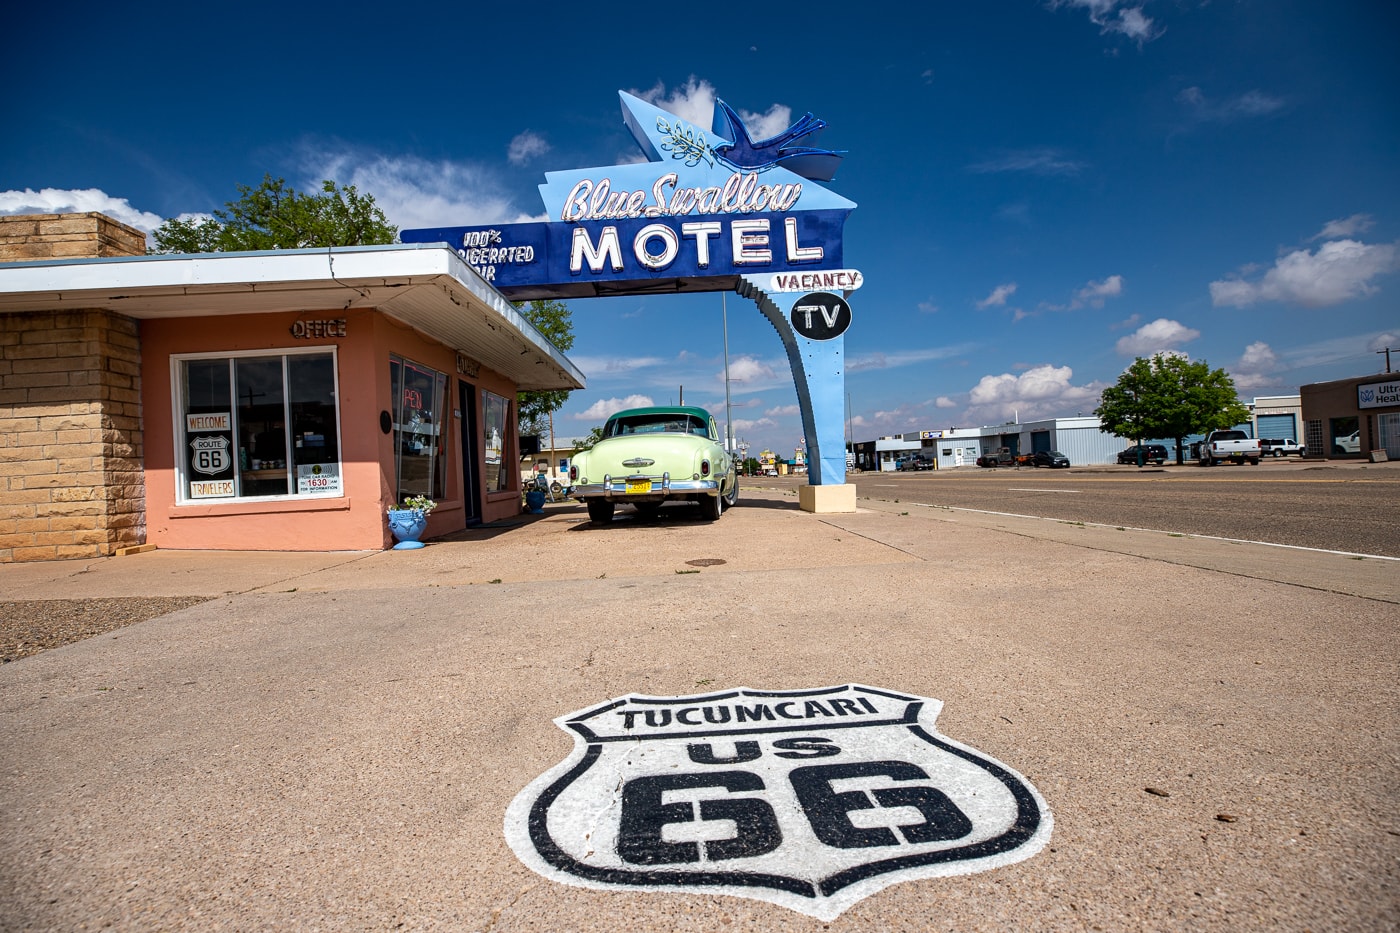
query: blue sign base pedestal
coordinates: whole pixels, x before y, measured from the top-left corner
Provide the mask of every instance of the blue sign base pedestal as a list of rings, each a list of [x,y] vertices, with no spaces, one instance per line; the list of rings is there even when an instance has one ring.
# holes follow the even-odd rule
[[[799,506],[801,510],[814,513],[850,513],[856,511],[856,488],[854,484],[831,484],[833,485],[807,486],[799,487]]]

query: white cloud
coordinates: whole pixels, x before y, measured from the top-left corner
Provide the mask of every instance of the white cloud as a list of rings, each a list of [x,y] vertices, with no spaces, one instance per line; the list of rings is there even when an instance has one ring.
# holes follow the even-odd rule
[[[1067,157],[1059,150],[1047,147],[1040,147],[1009,152],[968,166],[969,171],[980,174],[1022,172],[1045,176],[1076,176],[1085,167],[1084,163]]]
[[[674,88],[668,95],[664,83],[659,82],[647,91],[632,90],[632,94],[676,115],[702,129],[710,130],[713,124],[717,94],[711,82],[691,75],[683,86]],[[792,123],[790,106],[775,103],[762,113],[751,112],[738,107],[733,108],[739,115],[753,140],[761,140],[776,135],[789,127]]]
[[[633,89],[630,93],[703,129],[709,130],[713,120],[716,95],[715,88],[707,81],[691,75],[683,86],[673,89],[668,97],[664,83],[658,81],[656,85],[645,91]]]
[[[875,351],[847,357],[846,370],[847,374],[876,369],[890,369],[942,360],[968,352],[973,347],[969,343],[945,347],[921,348],[893,352]]]
[[[656,357],[607,357],[570,355],[570,359],[588,377],[628,375],[642,369],[665,364],[668,360]]]
[[[976,303],[976,307],[980,309],[996,306],[1004,306],[1008,298],[1016,292],[1017,288],[1016,283],[1006,283],[998,286],[984,299]]]
[[[533,159],[550,151],[550,147],[547,141],[540,135],[528,130],[519,134],[510,141],[507,153],[509,161],[516,165],[523,165]]]
[[[1123,276],[1114,274],[1099,282],[1091,281],[1085,286],[1076,292],[1071,307],[1076,308],[1086,305],[1097,308],[1102,307],[1106,299],[1121,296],[1123,288]]]
[[[1279,365],[1278,357],[1267,343],[1259,340],[1247,346],[1239,361],[1229,369],[1237,389],[1255,389],[1278,384],[1278,377],[1274,374]]]
[[[1400,336],[1392,332],[1385,332],[1377,335],[1368,342],[1367,349],[1372,352],[1378,352],[1383,351],[1388,348],[1394,349],[1400,346]]]
[[[599,400],[581,412],[570,413],[568,417],[577,420],[586,420],[601,421],[619,411],[631,408],[652,406],[654,402],[650,396],[642,395],[630,395],[623,398],[612,398]]]
[[[1173,320],[1159,318],[1139,328],[1132,334],[1119,339],[1116,344],[1116,351],[1124,356],[1147,357],[1159,352],[1174,350],[1181,344],[1195,339],[1200,336],[1200,332]]]
[[[127,199],[114,197],[98,189],[65,189],[45,188],[38,191],[30,189],[0,191],[0,215],[101,212],[118,221],[148,233],[160,226],[166,219],[153,213],[134,208]]]
[[[800,414],[800,406],[794,404],[771,408],[765,411],[764,414],[771,417],[794,416]]]
[[[325,149],[307,143],[298,154],[300,180],[292,180],[293,187],[305,192],[318,191],[323,179],[334,179],[343,186],[353,185],[362,193],[372,194],[390,223],[404,229],[485,223],[507,223],[544,219],[520,210],[501,192],[505,189],[494,169],[471,163],[444,161],[433,162],[413,157],[393,157],[350,149]],[[96,189],[0,191],[0,214],[81,212],[99,211],[149,233],[165,221],[163,216],[133,208],[126,199],[114,197]],[[183,219],[209,216],[195,211],[177,214]]]
[[[1208,98],[1199,86],[1191,86],[1177,93],[1176,100],[1188,109],[1189,118],[1198,123],[1212,123],[1227,124],[1250,118],[1268,115],[1284,108],[1287,103],[1282,98],[1274,97],[1257,90],[1252,90],[1219,101]]]
[[[939,409],[948,409],[956,407],[957,403],[952,399],[947,396],[938,396],[935,401],[935,407]]]
[[[777,423],[771,419],[767,417],[753,420],[743,419],[735,419],[733,422],[733,428],[736,434],[746,431],[752,430],[759,427],[776,427]]]
[[[915,430],[928,429],[937,423],[941,423],[941,419],[931,419],[928,409],[931,403],[930,401],[904,403],[891,410],[878,410],[873,413],[873,424],[877,426],[878,433],[885,434],[903,433]]]
[[[1093,383],[1078,387],[1071,382],[1073,372],[1070,367],[1045,364],[1033,367],[1018,375],[1008,373],[984,376],[969,392],[969,407],[964,415],[964,420],[996,424],[1019,416],[1022,421],[1061,414],[1069,410],[1083,410],[1088,403],[1096,401],[1102,390],[1102,385]]]
[[[1314,241],[1351,238],[1370,229],[1374,224],[1374,219],[1370,214],[1358,213],[1345,218],[1329,221],[1318,234],[1310,239]]]
[[[1101,28],[1101,34],[1120,34],[1136,42],[1140,45],[1159,37],[1165,30],[1144,13],[1142,4],[1123,3],[1119,0],[1049,0],[1050,9],[1065,7],[1087,11],[1090,21]]]
[[[1212,282],[1209,286],[1214,306],[1246,307],[1264,300],[1296,304],[1312,308],[1331,306],[1351,299],[1374,294],[1379,288],[1370,284],[1371,280],[1400,268],[1400,244],[1366,244],[1350,238],[1324,243],[1314,252],[1303,249],[1295,250],[1279,258],[1260,280],[1251,282],[1241,276]]]
[[[789,128],[793,124],[791,107],[773,103],[768,110],[761,114],[751,112],[740,108],[736,109],[749,132],[751,139],[759,141],[773,137]]]
[[[323,179],[334,179],[341,185],[354,184],[360,192],[372,194],[390,222],[404,229],[462,225],[522,222],[544,218],[520,211],[503,192],[504,186],[493,169],[473,163],[426,160],[410,156],[394,157],[345,149],[337,151],[307,149],[300,154],[306,181],[296,186],[301,190],[315,190]]]
[[[922,301],[917,304],[917,308],[921,313],[930,314],[938,313],[939,309],[937,304],[931,301]]]
[[[785,363],[778,369],[773,363],[751,356],[745,355],[730,359],[729,370],[731,392],[751,392],[760,391],[791,383],[790,371]],[[714,379],[723,386],[724,374],[722,370],[714,374]]]

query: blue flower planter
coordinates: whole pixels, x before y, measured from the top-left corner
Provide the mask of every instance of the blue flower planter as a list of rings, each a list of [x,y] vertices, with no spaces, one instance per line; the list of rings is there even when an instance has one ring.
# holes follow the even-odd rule
[[[546,499],[546,495],[543,491],[536,489],[531,489],[526,491],[525,498],[528,511],[533,514],[539,514],[543,513],[543,507]]]
[[[390,531],[399,542],[393,549],[416,549],[426,546],[418,539],[426,528],[427,516],[425,511],[416,509],[404,510],[389,509],[387,514]]]

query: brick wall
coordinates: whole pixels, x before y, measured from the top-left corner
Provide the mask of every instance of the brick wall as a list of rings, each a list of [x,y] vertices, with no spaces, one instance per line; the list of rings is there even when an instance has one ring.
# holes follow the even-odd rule
[[[146,250],[145,234],[102,214],[101,213],[17,215],[0,217],[0,262],[53,259],[118,257],[144,255]]]
[[[145,542],[145,504],[139,374],[140,366],[139,325],[135,320],[104,310],[9,313],[0,315],[0,562],[102,556]],[[102,214],[0,216],[0,262],[144,255],[145,235]]]
[[[0,562],[105,556],[120,548],[145,542],[145,506],[139,377],[140,361],[138,322],[106,311],[74,311],[0,315]]]

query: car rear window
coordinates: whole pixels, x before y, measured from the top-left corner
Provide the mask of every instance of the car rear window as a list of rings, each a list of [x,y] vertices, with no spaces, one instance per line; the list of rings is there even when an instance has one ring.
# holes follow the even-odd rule
[[[686,433],[705,437],[709,436],[708,427],[702,420],[691,416],[654,414],[653,415],[637,416],[617,419],[610,423],[607,436],[611,437],[658,433]]]

